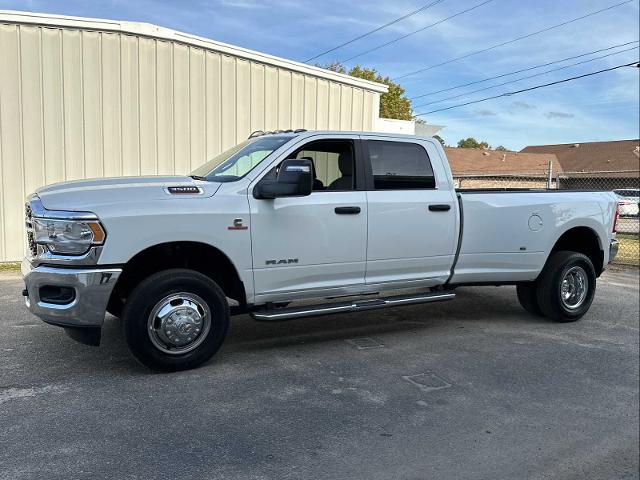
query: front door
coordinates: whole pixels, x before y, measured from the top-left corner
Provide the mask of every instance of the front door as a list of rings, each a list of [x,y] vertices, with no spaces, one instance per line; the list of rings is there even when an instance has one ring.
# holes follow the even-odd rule
[[[453,262],[457,237],[456,198],[446,172],[433,145],[426,141],[408,139],[388,141],[381,137],[368,137],[363,143],[368,174],[368,244],[366,284],[382,284],[393,283],[410,285],[416,281],[428,285],[442,283],[447,279]],[[436,159],[432,165],[430,154]]]
[[[312,140],[291,152],[286,158],[308,158],[313,161],[315,179],[312,193],[305,197],[278,198],[273,200],[255,199],[249,191],[251,215],[252,245],[256,302],[275,301],[285,301],[290,298],[318,297],[360,291],[364,283],[366,259],[367,213],[366,192],[359,187],[356,172],[357,140],[344,136]],[[274,169],[265,176],[276,174]]]

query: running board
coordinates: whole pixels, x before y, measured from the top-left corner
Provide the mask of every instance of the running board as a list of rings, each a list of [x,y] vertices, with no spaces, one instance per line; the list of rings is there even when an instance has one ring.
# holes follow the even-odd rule
[[[296,319],[306,317],[352,312],[426,303],[433,302],[450,300],[454,298],[456,294],[446,291],[412,295],[405,295],[373,299],[355,300],[353,301],[288,308],[282,308],[252,312],[251,315],[255,320],[264,321],[276,321]]]

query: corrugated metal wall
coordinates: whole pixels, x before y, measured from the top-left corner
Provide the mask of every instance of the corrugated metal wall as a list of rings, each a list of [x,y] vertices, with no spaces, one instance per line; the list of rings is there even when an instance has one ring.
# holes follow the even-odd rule
[[[373,130],[378,113],[379,92],[346,84],[178,42],[114,32],[0,23],[0,261],[18,260],[24,255],[23,206],[25,196],[41,185],[72,179],[108,176],[186,173],[213,156],[247,138],[252,131],[295,128],[349,130]]]

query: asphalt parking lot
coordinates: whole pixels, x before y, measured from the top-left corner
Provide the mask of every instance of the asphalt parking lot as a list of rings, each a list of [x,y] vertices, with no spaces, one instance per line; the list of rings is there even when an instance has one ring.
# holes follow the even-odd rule
[[[521,311],[512,287],[459,288],[458,299],[451,302],[273,324],[258,323],[245,316],[234,319],[226,344],[212,362],[196,370],[173,374],[154,374],[140,366],[129,356],[116,319],[107,318],[101,348],[86,347],[72,341],[59,329],[45,325],[25,311],[20,293],[22,287],[18,273],[0,271],[0,478],[14,480],[40,478],[199,479],[638,479],[639,271],[607,272],[600,280],[594,306],[584,319],[574,324],[554,324]]]

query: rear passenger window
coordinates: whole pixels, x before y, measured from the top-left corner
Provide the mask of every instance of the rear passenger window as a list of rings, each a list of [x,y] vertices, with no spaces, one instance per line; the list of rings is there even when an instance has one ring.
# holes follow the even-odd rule
[[[379,190],[428,189],[435,189],[435,180],[430,160],[426,151],[422,146],[413,143],[371,140],[367,141],[368,151],[374,182],[374,189]]]

